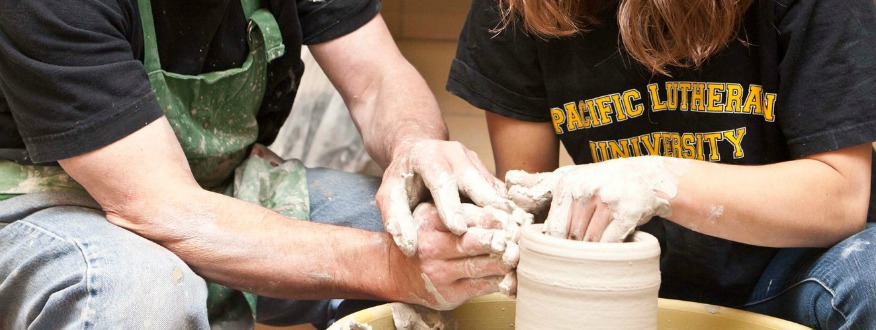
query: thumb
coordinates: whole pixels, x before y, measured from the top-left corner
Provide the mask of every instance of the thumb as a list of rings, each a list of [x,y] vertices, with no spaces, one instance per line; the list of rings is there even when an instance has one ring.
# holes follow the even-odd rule
[[[416,252],[417,247],[418,233],[420,225],[419,221],[413,217],[409,201],[409,197],[403,186],[397,186],[390,188],[388,200],[381,200],[378,202],[383,212],[386,231],[392,236],[394,241],[406,256],[413,256]]]

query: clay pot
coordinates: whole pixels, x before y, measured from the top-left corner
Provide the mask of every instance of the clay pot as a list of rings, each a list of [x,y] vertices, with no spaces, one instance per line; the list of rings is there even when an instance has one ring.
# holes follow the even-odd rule
[[[548,329],[657,329],[658,293],[660,282],[659,262],[660,248],[656,238],[644,232],[635,232],[626,243],[601,243],[574,241],[549,236],[542,233],[542,225],[537,224],[525,226],[520,242],[520,260],[517,270],[518,281],[515,328],[525,330]]]

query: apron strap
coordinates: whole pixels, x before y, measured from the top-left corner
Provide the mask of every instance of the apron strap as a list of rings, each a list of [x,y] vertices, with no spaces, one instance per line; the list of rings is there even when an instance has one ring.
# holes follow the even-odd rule
[[[281,57],[285,51],[285,47],[282,42],[282,38],[279,27],[272,13],[265,9],[258,9],[248,16],[250,20],[248,28],[248,34],[250,38],[254,35],[252,33],[253,23],[257,26],[261,33],[264,43],[266,61],[270,62],[277,58]],[[241,0],[245,2],[249,0]]]
[[[245,17],[250,17],[254,12],[260,8],[261,8],[260,4],[260,0],[240,0],[240,1]]]
[[[140,12],[141,23],[143,31],[144,43],[144,63],[147,73],[155,72],[161,69],[160,59],[159,59],[156,36],[154,25],[153,14],[150,0],[138,0],[138,5]]]

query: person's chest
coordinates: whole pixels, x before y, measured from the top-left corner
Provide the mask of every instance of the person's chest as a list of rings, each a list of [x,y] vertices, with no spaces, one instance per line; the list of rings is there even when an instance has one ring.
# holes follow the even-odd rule
[[[670,70],[671,76],[653,74],[625,52],[620,40],[616,21],[608,20],[595,29],[572,38],[544,42],[539,49],[541,67],[552,125],[577,164],[623,157],[655,155],[725,162],[760,163],[764,154],[784,153],[778,120],[776,70],[771,64],[776,62],[776,51],[762,44],[762,35],[755,17],[750,17],[739,31],[745,42],[733,39],[727,48],[712,56],[698,68]]]
[[[248,48],[246,39],[247,25],[240,2],[235,0],[205,0],[189,1],[151,0],[155,34],[162,69],[176,73],[190,75],[223,70],[239,67],[245,60]],[[143,30],[140,10],[137,0],[128,0],[133,11],[129,23],[129,39],[136,58],[142,60],[144,56]]]

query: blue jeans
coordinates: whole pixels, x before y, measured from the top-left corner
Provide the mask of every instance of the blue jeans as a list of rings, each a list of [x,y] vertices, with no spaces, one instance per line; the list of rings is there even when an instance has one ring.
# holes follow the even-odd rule
[[[817,329],[876,329],[876,225],[869,222],[867,229],[847,239],[828,249],[783,249],[774,258],[762,276],[744,309],[793,321]]]
[[[77,328],[100,329],[208,329],[206,304],[207,290],[206,282],[173,253],[154,243],[108,222],[95,201],[81,193],[54,192],[24,195],[0,202],[0,329],[56,329]],[[383,230],[381,218],[373,198],[380,181],[376,178],[324,169],[307,169],[312,221],[336,224],[376,231]],[[257,307],[259,321],[275,324],[313,323],[322,328],[334,315],[331,300],[306,301],[260,298]]]

